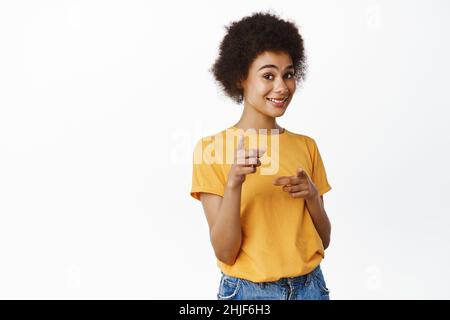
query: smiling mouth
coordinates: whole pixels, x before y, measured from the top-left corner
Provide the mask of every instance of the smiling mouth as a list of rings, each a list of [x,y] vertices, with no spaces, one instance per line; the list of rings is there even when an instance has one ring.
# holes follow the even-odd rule
[[[282,103],[287,101],[288,97],[286,97],[283,99],[267,98],[267,100],[277,103]]]
[[[273,106],[277,108],[281,108],[285,107],[286,103],[287,103],[288,97],[283,98],[285,99],[266,98],[272,105]]]

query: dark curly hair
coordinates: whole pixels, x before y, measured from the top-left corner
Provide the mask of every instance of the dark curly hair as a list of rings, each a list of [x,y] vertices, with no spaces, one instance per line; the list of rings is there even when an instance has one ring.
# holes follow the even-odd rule
[[[239,104],[243,101],[243,90],[237,85],[239,81],[247,78],[249,67],[255,58],[264,51],[283,52],[290,54],[294,67],[294,76],[297,83],[305,79],[306,67],[306,58],[302,38],[295,23],[281,19],[275,14],[268,12],[257,12],[225,27],[227,33],[222,40],[218,57],[209,71],[213,73],[215,79],[227,96],[235,102]]]

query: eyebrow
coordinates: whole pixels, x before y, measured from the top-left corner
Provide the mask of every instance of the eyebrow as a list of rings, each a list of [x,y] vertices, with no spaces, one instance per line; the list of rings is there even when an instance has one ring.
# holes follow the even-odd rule
[[[261,69],[268,68],[274,68],[278,69],[278,67],[277,66],[272,64],[267,64],[269,65],[265,65],[258,69],[259,72]],[[294,68],[293,65],[290,65],[286,67],[285,70],[289,69],[293,69]]]

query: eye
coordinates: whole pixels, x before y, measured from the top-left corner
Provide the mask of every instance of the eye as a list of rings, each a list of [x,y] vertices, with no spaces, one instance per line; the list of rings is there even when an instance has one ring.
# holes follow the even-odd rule
[[[294,77],[294,73],[293,72],[289,72],[285,75],[290,77],[287,78],[290,79]]]
[[[268,80],[273,80],[273,75],[270,73],[266,73],[268,74],[264,74],[263,77]],[[293,72],[289,72],[287,74],[286,72],[285,78],[286,76],[289,80],[290,79],[294,77],[294,73]]]

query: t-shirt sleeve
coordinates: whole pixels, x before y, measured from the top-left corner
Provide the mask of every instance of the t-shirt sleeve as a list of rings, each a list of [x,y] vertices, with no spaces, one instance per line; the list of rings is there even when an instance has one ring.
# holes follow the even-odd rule
[[[210,154],[205,149],[205,142],[202,138],[196,145],[194,150],[193,161],[192,180],[192,184],[190,193],[193,198],[200,200],[200,193],[202,192],[216,194],[223,197],[225,189],[226,181],[220,165],[214,162],[214,160]]]
[[[314,139],[312,139],[312,160],[313,166],[312,171],[312,175],[311,179],[317,188],[320,195],[322,195],[332,189],[328,181],[326,172],[322,158],[317,145]]]

